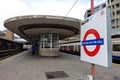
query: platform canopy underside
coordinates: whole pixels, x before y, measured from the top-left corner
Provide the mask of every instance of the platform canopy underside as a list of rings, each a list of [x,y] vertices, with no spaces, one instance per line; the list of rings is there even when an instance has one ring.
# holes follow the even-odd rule
[[[57,16],[40,15],[30,15],[28,16],[21,16],[8,19],[4,22],[4,26],[11,31],[15,33],[21,37],[25,39],[30,42],[39,41],[40,36],[44,33],[54,33],[59,35],[59,39],[61,39],[72,36],[78,34],[79,34],[80,30],[80,20],[72,18]]]

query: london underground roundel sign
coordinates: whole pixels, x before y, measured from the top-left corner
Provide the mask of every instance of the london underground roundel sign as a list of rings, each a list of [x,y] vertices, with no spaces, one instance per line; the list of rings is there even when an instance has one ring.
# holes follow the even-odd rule
[[[102,38],[100,38],[100,36],[98,32],[94,29],[89,29],[85,34],[83,39],[82,44],[84,50],[87,55],[92,57],[96,55],[100,49],[100,45],[103,45],[104,43],[104,39]],[[96,45],[95,49],[92,51],[88,50],[86,46],[94,46],[92,45]],[[87,37],[91,34],[92,34],[97,38],[95,39],[86,40],[87,38]]]
[[[112,57],[111,42],[111,36],[110,21],[110,16],[109,12],[110,12],[109,8],[106,7],[106,8],[100,10],[91,16],[86,20],[87,22],[85,24],[81,25],[80,29],[81,31],[79,32],[81,32],[80,36],[81,44],[80,42],[81,47],[79,48],[81,48],[81,52],[80,55],[81,53],[80,59],[83,61],[88,62],[94,64],[100,65],[106,67],[111,67],[112,65]]]

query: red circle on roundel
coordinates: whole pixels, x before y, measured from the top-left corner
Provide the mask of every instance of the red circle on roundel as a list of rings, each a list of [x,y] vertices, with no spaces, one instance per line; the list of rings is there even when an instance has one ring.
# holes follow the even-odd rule
[[[83,46],[84,50],[88,56],[92,57],[96,55],[98,52],[100,48],[100,45],[96,45],[95,49],[93,51],[89,51],[86,46]],[[94,29],[89,29],[85,34],[83,41],[84,40],[85,41],[88,35],[92,34],[97,38],[95,39],[100,39],[100,36],[98,32]]]

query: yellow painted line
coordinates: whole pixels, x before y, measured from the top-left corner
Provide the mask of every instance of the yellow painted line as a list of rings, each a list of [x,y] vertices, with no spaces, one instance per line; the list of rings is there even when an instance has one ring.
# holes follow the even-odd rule
[[[15,56],[12,56],[5,59],[1,60],[0,59],[0,64],[8,61],[14,57]]]

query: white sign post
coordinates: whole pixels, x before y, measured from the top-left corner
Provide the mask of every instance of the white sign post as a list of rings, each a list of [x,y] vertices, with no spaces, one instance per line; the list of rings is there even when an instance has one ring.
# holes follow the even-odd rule
[[[112,65],[112,59],[111,44],[111,31],[109,23],[110,25],[110,14],[109,10],[110,12],[109,8],[105,8],[97,12],[90,17],[87,19],[89,19],[88,22],[81,26],[81,60],[84,61],[94,64],[100,65],[106,67],[111,67]]]

